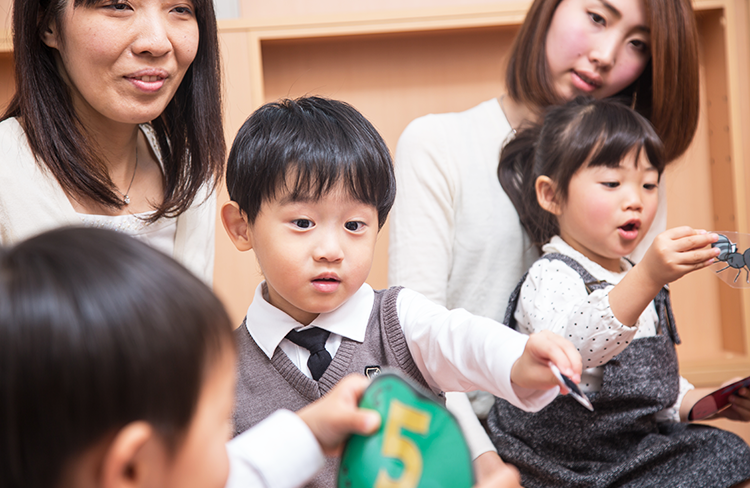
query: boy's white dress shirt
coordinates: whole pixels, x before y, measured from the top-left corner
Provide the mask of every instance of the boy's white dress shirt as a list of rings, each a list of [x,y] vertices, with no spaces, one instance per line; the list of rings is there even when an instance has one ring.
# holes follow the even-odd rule
[[[512,366],[522,353],[528,338],[490,319],[473,315],[462,309],[448,310],[412,290],[402,289],[397,300],[398,317],[412,357],[430,387],[435,391],[466,391],[482,389],[508,400],[512,404],[527,411],[538,411],[552,401],[558,394],[558,387],[547,391],[531,390],[511,385],[510,374]],[[302,372],[310,376],[306,363],[310,352],[283,338],[291,330],[304,330],[304,326],[264,299],[262,282],[256,290],[255,296],[248,310],[246,326],[251,336],[269,358],[273,357],[273,352],[278,345]],[[343,336],[358,342],[363,341],[374,302],[374,291],[368,284],[364,284],[356,293],[336,310],[319,315],[310,325],[322,328],[331,332],[325,348],[334,356]]]
[[[287,410],[279,410],[254,427],[231,440],[227,445],[230,462],[230,470],[226,488],[292,488],[302,486],[309,480],[324,466],[325,458],[318,442],[302,419],[294,413]]]

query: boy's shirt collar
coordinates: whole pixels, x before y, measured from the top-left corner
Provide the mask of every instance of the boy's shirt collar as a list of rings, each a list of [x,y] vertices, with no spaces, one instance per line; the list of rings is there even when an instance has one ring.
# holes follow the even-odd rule
[[[253,300],[248,309],[246,320],[246,327],[251,336],[268,358],[272,358],[274,352],[287,333],[293,330],[303,330],[312,326],[318,327],[360,343],[364,341],[367,327],[374,303],[374,291],[366,282],[353,296],[334,311],[320,314],[309,326],[304,326],[281,310],[268,303],[264,297],[265,281],[256,288]]]

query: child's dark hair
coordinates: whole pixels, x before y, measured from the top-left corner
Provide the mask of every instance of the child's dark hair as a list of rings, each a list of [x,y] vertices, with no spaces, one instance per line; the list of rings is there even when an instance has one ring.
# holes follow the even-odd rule
[[[379,228],[384,224],[395,199],[396,185],[391,156],[385,142],[369,121],[350,105],[344,102],[317,97],[306,97],[295,99],[285,99],[262,106],[249,117],[240,129],[232,145],[227,164],[226,181],[230,198],[237,203],[252,225],[260,210],[262,203],[276,197],[277,192],[281,191],[295,200],[318,199],[341,182],[354,199],[373,206],[378,210]]]
[[[46,488],[57,486],[63,467],[95,443],[133,421],[146,421],[154,427],[169,449],[174,450],[184,435],[195,412],[204,377],[221,355],[234,347],[231,323],[221,303],[204,284],[171,258],[126,235],[100,229],[70,228],[47,232],[8,249],[0,249],[0,486],[7,488]]]
[[[537,200],[535,184],[538,177],[544,175],[554,181],[559,198],[564,202],[568,195],[568,187],[573,174],[585,165],[594,166],[617,167],[625,156],[635,149],[639,158],[645,153],[649,163],[661,174],[666,164],[663,145],[648,120],[621,103],[610,99],[600,100],[584,97],[578,97],[564,105],[550,107],[545,113],[542,123],[524,128],[502,150],[498,171],[500,183],[517,210],[522,224],[534,244],[539,248],[560,232],[556,216],[542,209]]]

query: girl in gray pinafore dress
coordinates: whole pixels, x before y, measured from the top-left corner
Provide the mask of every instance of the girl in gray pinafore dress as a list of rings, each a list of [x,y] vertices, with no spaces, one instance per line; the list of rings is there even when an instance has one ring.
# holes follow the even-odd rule
[[[660,234],[641,262],[640,274],[625,273],[632,266],[624,258],[648,230],[656,207],[656,184],[664,166],[661,144],[647,121],[628,108],[611,101],[577,99],[564,106],[549,109],[543,123],[519,133],[504,149],[498,171],[501,183],[512,200],[532,241],[546,252],[521,281],[509,301],[505,323],[528,333],[548,328],[576,343],[585,365],[581,385],[595,408],[591,413],[569,396],[561,396],[537,413],[525,413],[497,398],[488,418],[489,431],[502,459],[520,469],[524,487],[728,487],[750,479],[750,448],[737,435],[718,429],[679,421],[681,403],[699,398],[680,377],[674,345],[679,343],[666,288],[655,288],[706,265],[715,252],[706,246],[716,238],[687,228],[673,229]],[[750,419],[750,399],[744,391],[733,409],[745,420]],[[617,317],[609,306],[616,303]],[[620,294],[611,293],[617,285]]]

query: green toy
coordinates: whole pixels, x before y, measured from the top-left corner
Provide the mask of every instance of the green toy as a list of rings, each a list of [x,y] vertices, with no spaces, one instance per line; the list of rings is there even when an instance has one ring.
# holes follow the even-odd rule
[[[338,480],[338,488],[469,488],[474,484],[469,449],[456,420],[446,409],[419,388],[396,373],[382,373],[375,378],[365,392],[359,406],[379,412],[383,420],[380,429],[371,436],[352,436],[345,447],[340,466]]]

